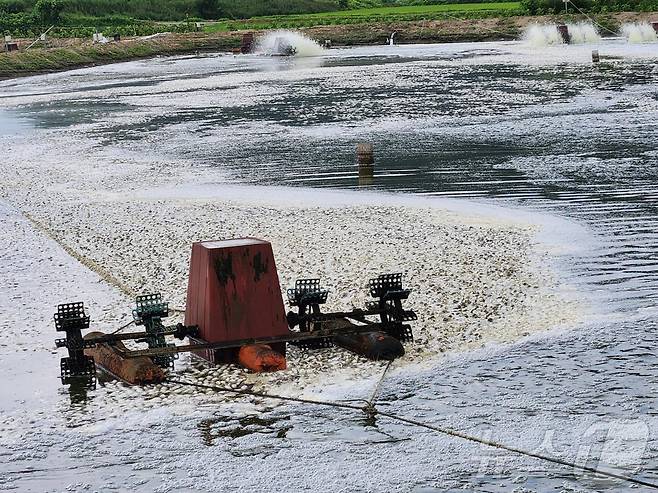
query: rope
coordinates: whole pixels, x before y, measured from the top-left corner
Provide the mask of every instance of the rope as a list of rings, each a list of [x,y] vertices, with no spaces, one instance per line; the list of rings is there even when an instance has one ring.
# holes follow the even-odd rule
[[[373,392],[369,400],[367,401],[370,406],[372,406],[375,399],[376,398],[379,391],[381,385],[394,360],[390,360],[384,370],[378,382],[375,387]]]
[[[289,396],[284,396],[273,394],[268,394],[256,391],[240,390],[208,385],[182,381],[178,380],[166,379],[164,382],[212,390],[219,392],[233,393],[234,394],[259,397],[264,398],[270,398],[285,401],[295,402],[323,406],[363,411],[365,406],[359,406],[338,402],[323,401],[300,398]]]
[[[382,383],[386,375],[394,360],[390,360],[386,366],[371,395],[370,399],[366,403],[363,409],[369,419],[373,420],[377,414],[377,410],[375,406],[374,407],[374,402],[377,396]]]
[[[44,32],[35,39],[26,49],[27,50],[29,49],[37,43],[37,42],[41,40],[41,35],[44,35],[51,31],[51,30],[56,26],[52,25]]]
[[[604,30],[614,35],[616,37],[619,33],[613,31],[604,26],[597,22],[585,12],[578,7],[572,0],[567,0],[566,4],[571,4],[579,13],[583,15],[591,22],[595,25]]]
[[[422,41],[422,35],[424,31],[426,22],[426,19],[423,19],[423,21],[419,35],[419,37]]]
[[[378,411],[379,415],[401,422],[428,429],[440,433],[470,441],[522,455],[557,464],[578,469],[598,475],[604,476],[655,489],[658,489],[658,484],[653,483],[618,474],[612,472],[574,463],[564,460],[517,448],[490,440],[485,439],[454,430],[440,427],[390,413],[386,412]]]
[[[653,483],[575,463],[514,447],[491,440],[484,439],[455,430],[438,426],[397,415],[393,413],[377,410],[368,400],[364,406],[359,406],[338,402],[315,400],[244,390],[238,390],[183,381],[167,379],[165,382],[212,390],[222,392],[288,401],[328,407],[341,408],[364,412],[370,416],[379,415],[403,423],[437,432],[446,435],[458,438],[533,458],[599,475],[658,490],[658,484]],[[390,362],[382,378],[390,366]]]
[[[131,321],[125,324],[114,331],[110,334],[115,334],[123,330],[128,327],[134,323],[134,320],[131,320]]]

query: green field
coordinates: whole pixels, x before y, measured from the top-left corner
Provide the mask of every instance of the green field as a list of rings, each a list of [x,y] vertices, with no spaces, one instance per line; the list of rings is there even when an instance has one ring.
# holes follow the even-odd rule
[[[295,17],[306,17],[310,18],[327,17],[379,16],[381,15],[394,16],[407,14],[416,15],[430,15],[439,12],[464,11],[491,10],[514,10],[520,8],[520,2],[485,2],[483,3],[461,3],[429,5],[402,6],[398,7],[387,7],[367,8],[320,13],[300,15]]]
[[[229,31],[245,29],[264,29],[312,27],[322,25],[333,25],[382,22],[393,22],[443,19],[452,17],[479,18],[493,16],[519,15],[523,13],[520,2],[487,2],[483,3],[463,3],[390,7],[379,7],[305,14],[256,17],[244,20],[222,20],[206,25],[205,29],[209,32]]]

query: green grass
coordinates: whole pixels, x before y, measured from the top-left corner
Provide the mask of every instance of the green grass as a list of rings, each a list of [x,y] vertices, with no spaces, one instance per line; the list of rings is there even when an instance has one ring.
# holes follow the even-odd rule
[[[57,28],[49,33],[54,37],[89,37],[97,30],[107,33],[118,33],[122,35],[148,35],[163,29],[154,21],[167,22],[167,30],[186,32],[194,29],[194,21],[201,20],[197,15],[221,20],[217,22],[209,21],[206,30],[210,32],[229,32],[238,30],[295,29],[319,26],[350,24],[374,24],[428,20],[438,20],[457,16],[461,18],[476,18],[517,15],[521,13],[521,2],[495,2],[416,5],[399,5],[420,0],[351,0],[348,5],[356,8],[338,11],[339,0],[130,0],[57,0],[64,6]],[[19,37],[36,37],[45,27],[37,14],[31,10],[35,0],[0,0],[0,31]],[[473,0],[448,0],[468,2]]]
[[[308,18],[327,17],[377,16],[409,14],[416,15],[431,14],[439,12],[464,11],[495,10],[515,10],[520,8],[520,2],[486,2],[482,3],[465,3],[426,5],[391,7],[364,8],[360,9],[337,11],[303,15]]]
[[[152,40],[115,43],[109,43],[105,45],[93,45],[89,44],[66,48],[42,49],[38,48],[8,53],[0,52],[0,80],[37,73],[41,73],[76,68],[83,66],[108,63],[160,55],[168,55],[192,52],[198,50],[225,51],[240,46],[240,36],[232,33],[226,34],[188,39],[181,35],[173,39],[165,38],[159,38]]]
[[[520,2],[485,2],[483,3],[463,3],[390,7],[377,7],[319,13],[254,17],[249,19],[241,20],[224,20],[206,25],[205,30],[209,32],[235,31],[245,29],[250,30],[288,28],[300,28],[327,25],[415,21],[442,19],[456,16],[470,18],[478,18],[498,16],[520,15],[522,11]]]

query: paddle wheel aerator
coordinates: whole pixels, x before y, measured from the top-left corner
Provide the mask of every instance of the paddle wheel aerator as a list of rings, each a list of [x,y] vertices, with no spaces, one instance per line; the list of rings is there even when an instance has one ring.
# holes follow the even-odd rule
[[[138,296],[132,313],[135,325],[145,327],[141,332],[104,334],[95,331],[83,337],[82,331],[90,328],[90,319],[82,302],[60,304],[54,317],[56,330],[67,334],[56,342],[57,347],[67,348],[69,355],[61,360],[61,378],[63,384],[77,383],[92,388],[96,385],[96,366],[129,383],[148,383],[164,379],[165,370],[172,369],[179,352],[190,352],[212,364],[238,363],[254,371],[271,371],[285,368],[286,343],[308,350],[338,346],[375,360],[391,360],[404,354],[402,343],[413,341],[413,333],[409,322],[417,319],[415,312],[402,308],[412,291],[403,287],[402,274],[384,274],[370,280],[368,287],[372,300],[363,308],[354,308],[350,311],[322,313],[321,306],[327,302],[329,291],[322,288],[318,278],[298,280],[293,288],[286,290],[290,311],[286,314],[270,242],[252,238],[237,239],[194,243],[192,250],[184,323],[167,326],[162,321],[169,316],[169,307],[159,293]],[[142,349],[128,349],[122,343],[128,340],[147,345]],[[168,336],[189,340],[189,344],[177,345],[167,341]]]

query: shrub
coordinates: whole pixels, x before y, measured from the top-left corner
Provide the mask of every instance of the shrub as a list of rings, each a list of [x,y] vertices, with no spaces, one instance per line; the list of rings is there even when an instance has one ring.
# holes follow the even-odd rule
[[[41,21],[42,25],[55,25],[60,22],[61,14],[64,7],[62,3],[58,0],[37,0],[37,1],[34,7],[34,15]]]

